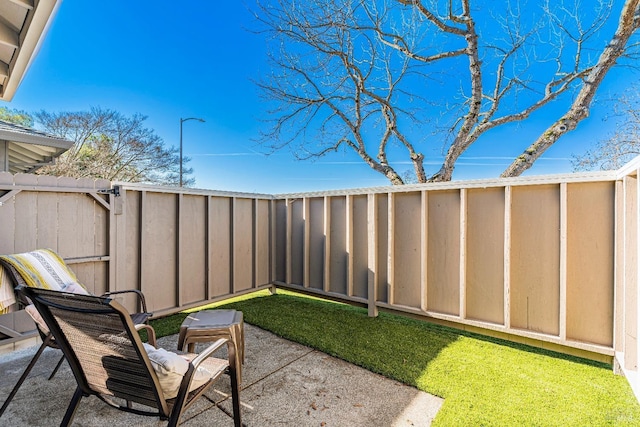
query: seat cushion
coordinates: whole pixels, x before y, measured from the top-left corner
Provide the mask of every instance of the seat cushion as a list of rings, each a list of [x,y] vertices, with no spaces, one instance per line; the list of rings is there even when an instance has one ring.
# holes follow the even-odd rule
[[[44,320],[33,304],[29,304],[29,305],[25,307],[25,310],[34,321],[40,328],[43,333],[46,334],[50,332]],[[62,291],[70,293],[78,294],[87,295],[89,294],[84,287],[77,283],[73,282],[68,284],[64,287]]]
[[[164,394],[165,399],[176,398],[183,378],[189,367],[189,362],[183,357],[175,353],[166,350],[162,348],[156,348],[149,344],[143,343]],[[192,391],[200,387],[209,381],[217,373],[211,372],[200,365],[195,372],[189,390]]]

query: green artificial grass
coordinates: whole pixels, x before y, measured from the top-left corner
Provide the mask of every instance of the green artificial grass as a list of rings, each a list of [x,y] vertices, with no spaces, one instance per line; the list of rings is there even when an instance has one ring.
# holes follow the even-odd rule
[[[601,426],[640,425],[640,408],[626,380],[621,376],[614,375],[610,366],[603,364],[461,331],[383,312],[376,318],[369,318],[365,309],[278,290],[278,294],[271,296],[263,292],[212,305],[243,311],[245,321],[283,337],[311,347],[445,399],[443,405],[434,422],[433,426]],[[187,312],[151,322],[159,336],[176,333]]]

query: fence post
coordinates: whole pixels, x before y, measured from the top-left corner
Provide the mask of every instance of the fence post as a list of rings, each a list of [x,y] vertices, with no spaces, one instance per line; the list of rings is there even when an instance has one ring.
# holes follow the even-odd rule
[[[368,247],[368,315],[371,317],[378,317],[378,311],[376,303],[377,299],[377,287],[378,277],[377,273],[378,257],[378,248],[377,229],[378,221],[376,205],[376,194],[367,194],[367,201]]]

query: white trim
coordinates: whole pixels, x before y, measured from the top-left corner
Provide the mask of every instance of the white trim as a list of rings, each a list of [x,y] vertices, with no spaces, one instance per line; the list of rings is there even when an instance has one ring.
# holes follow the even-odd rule
[[[40,47],[46,33],[54,18],[62,0],[40,0],[35,8],[31,7],[32,10],[28,10],[27,17],[24,24],[27,28],[22,28],[20,32],[20,47],[16,49],[12,60],[9,66],[10,72],[3,85],[1,99],[10,102]],[[29,9],[29,3],[27,3],[25,8]]]

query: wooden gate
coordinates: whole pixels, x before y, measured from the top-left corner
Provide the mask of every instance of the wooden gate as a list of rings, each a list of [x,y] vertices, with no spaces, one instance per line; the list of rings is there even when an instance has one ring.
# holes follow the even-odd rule
[[[50,248],[57,252],[70,264],[80,280],[93,293],[101,294],[109,288],[109,275],[110,249],[109,226],[112,195],[110,181],[102,180],[63,178],[22,174],[13,175],[3,171],[0,175],[0,253],[5,254],[25,252],[40,248]],[[32,345],[34,340],[24,338],[35,337],[34,324],[23,310],[0,316],[0,346],[21,342],[21,346]]]

